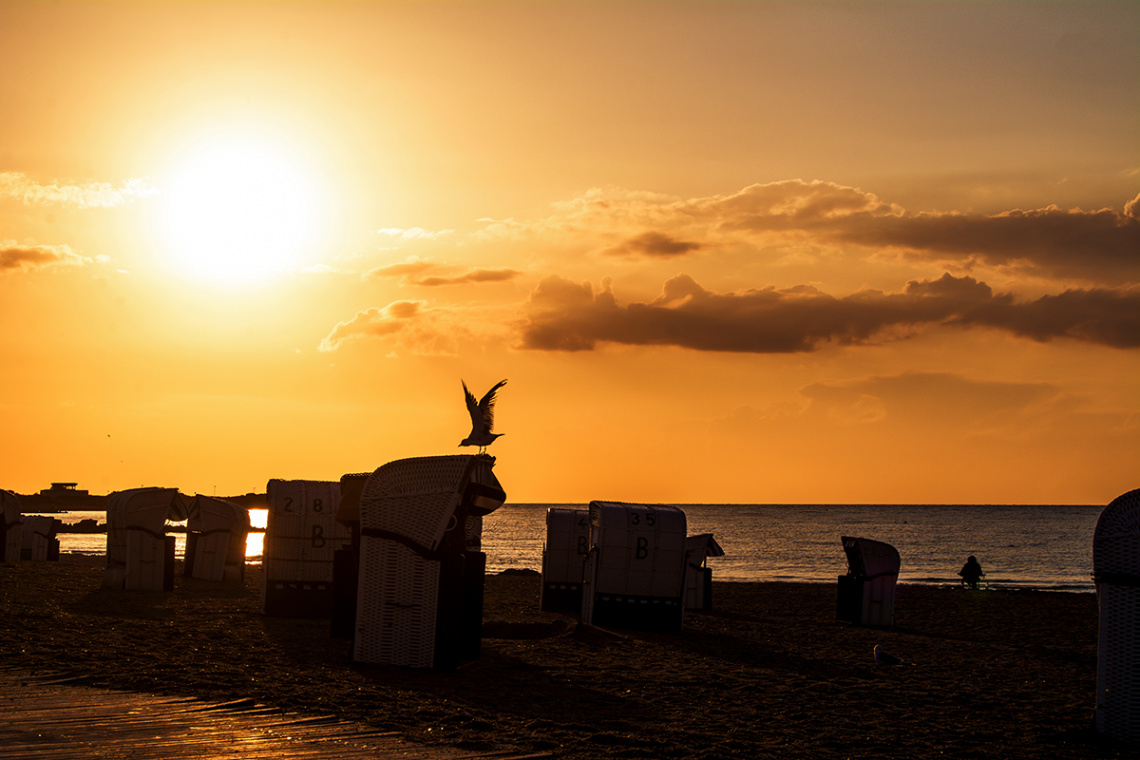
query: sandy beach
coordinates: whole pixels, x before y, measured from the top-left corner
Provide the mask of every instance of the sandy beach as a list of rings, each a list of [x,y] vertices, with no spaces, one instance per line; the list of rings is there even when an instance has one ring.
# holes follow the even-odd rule
[[[0,565],[0,629],[4,666],[39,673],[83,673],[91,684],[220,700],[248,698],[280,707],[362,721],[421,742],[484,750],[504,745],[571,758],[847,758],[918,757],[1059,759],[1133,757],[1137,750],[1104,741],[1091,730],[1096,674],[1097,603],[1093,593],[982,591],[903,585],[897,591],[893,629],[855,627],[835,620],[835,584],[714,583],[713,611],[688,613],[680,634],[582,628],[574,616],[539,611],[539,576],[511,571],[487,577],[482,657],[450,673],[351,664],[349,641],[329,637],[329,621],[265,617],[260,610],[260,566],[249,566],[242,586],[178,579],[172,593],[115,591],[101,588],[104,558],[64,554],[59,562]],[[902,666],[878,666],[871,654],[876,643],[908,662]]]

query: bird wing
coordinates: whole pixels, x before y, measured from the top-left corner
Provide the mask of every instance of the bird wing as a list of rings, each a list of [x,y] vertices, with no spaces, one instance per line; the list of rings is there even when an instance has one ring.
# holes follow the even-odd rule
[[[476,434],[486,429],[487,423],[483,412],[480,407],[480,404],[470,392],[465,384],[465,382],[461,380],[463,387],[466,405],[472,421],[472,435]]]
[[[497,390],[502,387],[507,383],[506,378],[492,387],[482,398],[478,404],[478,409],[484,426],[483,430],[488,433],[492,432],[494,419],[494,406],[496,399]],[[475,413],[473,410],[472,415],[474,420]],[[468,402],[469,406],[473,398]]]

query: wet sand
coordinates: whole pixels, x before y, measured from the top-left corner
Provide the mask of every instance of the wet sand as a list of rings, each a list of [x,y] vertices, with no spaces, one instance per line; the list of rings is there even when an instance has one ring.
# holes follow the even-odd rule
[[[260,566],[250,566],[240,587],[178,578],[172,593],[115,591],[101,588],[104,558],[64,554],[59,562],[0,565],[0,666],[42,673],[82,673],[94,685],[223,700],[247,698],[289,709],[338,716],[401,732],[411,740],[481,750],[507,745],[566,758],[1017,758],[1049,760],[1138,756],[1136,750],[1101,740],[1091,729],[1096,679],[1096,595],[1035,591],[981,591],[906,585],[897,588],[894,628],[874,630],[835,621],[836,584],[714,583],[712,612],[688,612],[680,634],[582,628],[574,616],[539,611],[539,576],[512,572],[487,577],[482,657],[450,673],[351,664],[349,641],[331,638],[329,621],[265,617],[260,610]],[[878,666],[871,654],[876,643],[909,662],[903,666]]]

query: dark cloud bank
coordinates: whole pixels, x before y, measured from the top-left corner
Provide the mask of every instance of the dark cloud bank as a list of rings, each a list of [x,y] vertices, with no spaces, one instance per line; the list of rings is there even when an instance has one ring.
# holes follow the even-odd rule
[[[911,213],[860,189],[822,181],[789,180],[749,186],[735,193],[664,204],[643,211],[641,222],[653,230],[632,236],[605,253],[661,259],[677,257],[708,250],[725,234],[782,237],[895,252],[907,258],[946,263],[949,268],[978,264],[1012,269],[1039,277],[1078,280],[1094,284],[1140,283],[1140,195],[1124,204],[1123,209],[1065,210],[1056,206],[1027,210],[1016,209],[992,215],[958,212]],[[635,203],[605,199],[585,202],[593,218],[636,218]],[[702,234],[688,228],[699,225]]]
[[[994,294],[989,286],[970,277],[957,278],[947,274],[938,280],[910,282],[901,294],[867,290],[838,299],[808,285],[784,290],[769,288],[731,293],[711,293],[685,274],[666,281],[662,295],[651,302],[620,305],[607,287],[596,293],[589,283],[579,284],[554,276],[541,282],[527,301],[521,346],[530,349],[564,351],[590,350],[605,342],[633,345],[667,345],[706,351],[778,353],[814,351],[827,342],[842,345],[862,344],[933,325],[994,328],[1038,341],[1064,338],[1120,348],[1140,348],[1140,290],[1075,289],[1020,303],[1011,294]]]

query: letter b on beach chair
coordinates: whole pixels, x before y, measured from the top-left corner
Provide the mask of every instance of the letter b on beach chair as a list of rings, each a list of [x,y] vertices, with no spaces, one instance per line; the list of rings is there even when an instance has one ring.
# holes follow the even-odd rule
[[[333,581],[335,552],[350,542],[349,529],[335,521],[341,495],[339,481],[273,480],[267,482],[267,522],[263,555],[262,590],[262,609],[264,614],[272,616],[307,618],[332,618],[334,604]]]
[[[585,624],[678,631],[682,628],[687,539],[685,513],[677,507],[594,501],[590,503],[590,549],[585,568],[581,619]]]
[[[1120,741],[1140,742],[1140,605],[1140,488],[1119,496],[1102,511],[1095,529],[1093,543],[1093,561],[1099,608],[1098,670],[1095,720],[1097,731]]]
[[[892,626],[895,589],[900,568],[900,557],[896,549],[889,544],[862,538],[842,537],[842,542],[847,558],[849,569],[848,575],[839,576],[839,583],[836,619],[861,625],[880,626]]]

